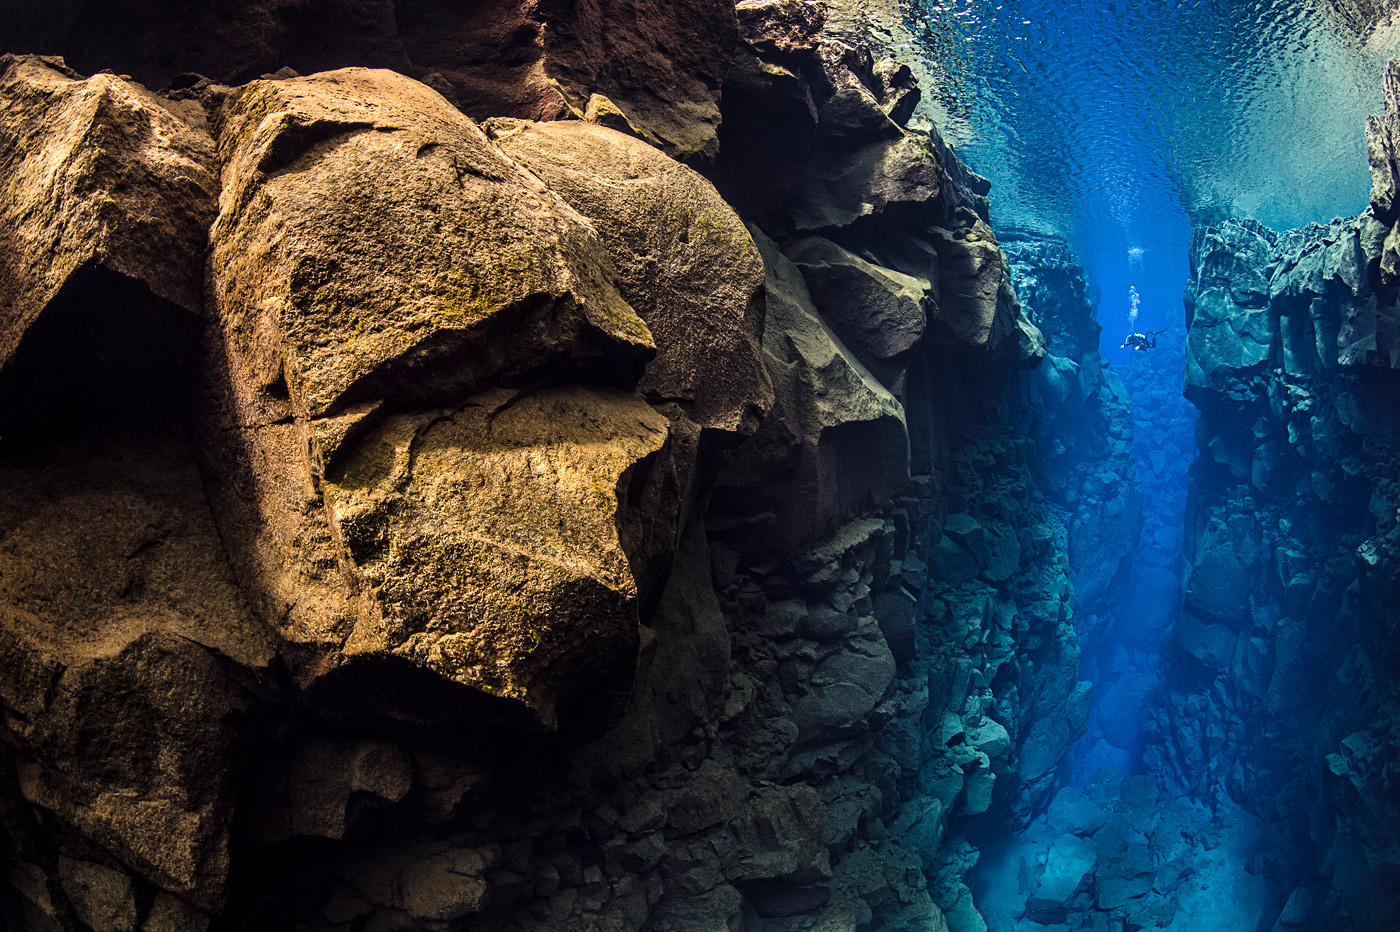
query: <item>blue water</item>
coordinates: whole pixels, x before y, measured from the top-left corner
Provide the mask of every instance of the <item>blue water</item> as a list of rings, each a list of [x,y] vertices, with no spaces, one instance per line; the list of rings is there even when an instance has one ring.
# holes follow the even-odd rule
[[[1228,217],[1251,217],[1279,231],[1359,213],[1368,205],[1370,185],[1364,138],[1365,117],[1381,111],[1381,79],[1389,56],[1400,56],[1400,27],[1367,19],[1363,0],[900,0],[911,38],[891,29],[896,55],[916,61],[927,96],[921,110],[975,170],[991,179],[992,224],[1000,233],[1021,232],[1065,238],[1085,267],[1104,327],[1102,352],[1122,375],[1133,399],[1137,473],[1146,494],[1143,529],[1121,604],[1112,610],[1101,642],[1086,647],[1082,675],[1097,684],[1089,735],[1070,753],[1070,780],[1055,799],[1065,813],[1084,797],[1109,810],[1131,814],[1119,772],[1140,773],[1162,640],[1175,618],[1189,465],[1196,455],[1193,413],[1180,394],[1185,334],[1184,290],[1192,228]],[[1251,932],[1270,928],[1291,882],[1267,875],[1261,829],[1237,806],[1197,812],[1187,797],[1164,798],[1153,819],[1170,809],[1192,842],[1179,851],[1151,853],[1159,862],[1179,855],[1195,873],[1188,884],[1169,885],[1171,915],[1155,917],[1150,927],[1197,932]],[[1083,916],[1036,916],[1026,896],[1049,864],[1063,825],[1055,807],[1018,837],[999,837],[967,877],[992,932],[1053,928],[1080,928]],[[1118,347],[1129,330],[1168,330],[1158,350],[1142,355]],[[1130,320],[1133,293],[1139,297],[1136,320]],[[1145,848],[1122,859],[1149,858]],[[1099,865],[1101,877],[1122,866]]]
[[[1106,356],[1116,364],[1129,358],[1118,346],[1127,330],[1130,286],[1141,294],[1138,329],[1184,329],[1181,294],[1187,277],[1187,250],[1193,221],[1247,215],[1279,230],[1363,211],[1370,195],[1364,140],[1365,115],[1380,111],[1381,77],[1387,58],[1400,50],[1400,28],[1358,23],[1346,0],[1151,0],[1147,2],[1068,0],[906,0],[906,15],[932,91],[924,110],[975,169],[992,180],[993,226],[1067,237],[1099,292]]]

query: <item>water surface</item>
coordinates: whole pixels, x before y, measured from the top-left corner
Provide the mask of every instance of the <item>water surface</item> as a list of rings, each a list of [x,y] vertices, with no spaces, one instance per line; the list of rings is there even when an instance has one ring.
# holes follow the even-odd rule
[[[1159,0],[1149,2],[1058,0],[905,0],[905,18],[916,38],[912,51],[933,71],[929,110],[966,161],[993,181],[992,214],[998,230],[1056,234],[1069,239],[1101,293],[1106,346],[1116,347],[1126,326],[1130,285],[1140,292],[1142,328],[1180,327],[1190,224],[1228,216],[1250,216],[1279,230],[1360,212],[1368,204],[1369,186],[1364,137],[1365,115],[1379,111],[1385,61],[1400,48],[1400,30],[1360,0]]]

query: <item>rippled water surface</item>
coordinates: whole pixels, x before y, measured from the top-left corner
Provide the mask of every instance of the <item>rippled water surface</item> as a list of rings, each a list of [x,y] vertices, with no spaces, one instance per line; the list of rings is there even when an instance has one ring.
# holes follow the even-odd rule
[[[1109,327],[1126,316],[1130,284],[1141,292],[1143,326],[1178,326],[1191,221],[1229,215],[1249,215],[1279,230],[1361,211],[1370,194],[1364,142],[1364,116],[1380,110],[1380,83],[1386,59],[1397,51],[1397,30],[1365,0],[1154,0],[1140,3],[1039,0],[905,0],[905,18],[916,38],[913,51],[934,71],[931,103],[940,126],[970,164],[993,181],[993,220],[999,229],[1057,233],[1070,239],[1104,295],[1102,315]]]

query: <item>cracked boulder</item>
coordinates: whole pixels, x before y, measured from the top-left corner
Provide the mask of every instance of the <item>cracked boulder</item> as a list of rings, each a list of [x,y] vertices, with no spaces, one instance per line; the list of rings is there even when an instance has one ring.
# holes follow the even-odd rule
[[[503,389],[473,397],[455,411],[391,416],[364,438],[325,484],[329,512],[374,603],[373,621],[359,625],[345,649],[350,655],[389,654],[492,695],[519,700],[552,725],[558,702],[579,697],[589,680],[603,673],[624,674],[637,649],[638,585],[646,557],[667,550],[674,536],[675,498],[665,481],[669,471],[668,422],[635,394],[571,386],[521,397]]]
[[[340,667],[342,688],[355,679],[353,660],[397,663],[526,707],[539,723],[552,728],[559,703],[625,682],[636,656],[639,576],[651,579],[674,547],[675,494],[666,420],[631,391],[655,352],[651,332],[616,290],[606,249],[585,219],[500,151],[476,125],[426,86],[389,72],[349,69],[301,79],[253,82],[225,110],[219,144],[225,189],[211,239],[210,295],[221,332],[209,367],[216,404],[205,440],[221,526],[252,601],[290,643],[296,674],[305,685]]]

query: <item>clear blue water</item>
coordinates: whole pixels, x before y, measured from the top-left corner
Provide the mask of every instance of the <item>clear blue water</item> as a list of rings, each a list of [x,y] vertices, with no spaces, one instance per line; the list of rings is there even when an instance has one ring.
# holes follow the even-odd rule
[[[997,229],[1049,233],[1069,239],[1101,295],[1106,354],[1115,363],[1128,357],[1117,347],[1127,329],[1130,286],[1141,294],[1140,329],[1183,328],[1182,295],[1192,221],[1247,215],[1280,230],[1361,212],[1370,196],[1364,138],[1364,117],[1380,110],[1381,77],[1386,60],[1400,48],[1400,30],[1386,23],[1357,24],[1356,0],[1107,0],[903,0],[929,94],[925,110],[973,168],[993,180],[992,217]]]
[[[1192,226],[1247,215],[1279,231],[1360,213],[1370,200],[1364,118],[1381,110],[1381,84],[1387,58],[1400,55],[1400,27],[1367,19],[1366,0],[899,0],[909,35],[890,30],[895,54],[916,62],[927,98],[921,109],[973,168],[992,180],[992,221],[1003,238],[1018,231],[1067,239],[1098,293],[1104,352],[1132,393],[1139,477],[1147,494],[1144,529],[1120,604],[1112,609],[1101,642],[1086,652],[1082,675],[1097,685],[1090,732],[1071,754],[1071,784],[1057,791],[1070,802],[1082,791],[1112,809],[1122,801],[1099,793],[1101,765],[1141,773],[1163,636],[1175,619],[1189,462],[1195,456],[1194,415],[1181,396],[1185,322],[1183,299]],[[1149,925],[1179,932],[1251,932],[1271,928],[1293,879],[1269,871],[1263,830],[1233,805],[1195,813],[1184,796],[1164,801],[1194,840],[1181,849],[1195,872],[1189,883],[1170,886],[1172,915]],[[1046,874],[1060,827],[1053,815],[1018,835],[996,837],[968,881],[992,932],[1060,927],[1079,928],[1082,917],[1037,917],[1028,906],[1031,879]],[[1160,349],[1145,355],[1122,350],[1135,291],[1140,300],[1132,330],[1169,330]]]

